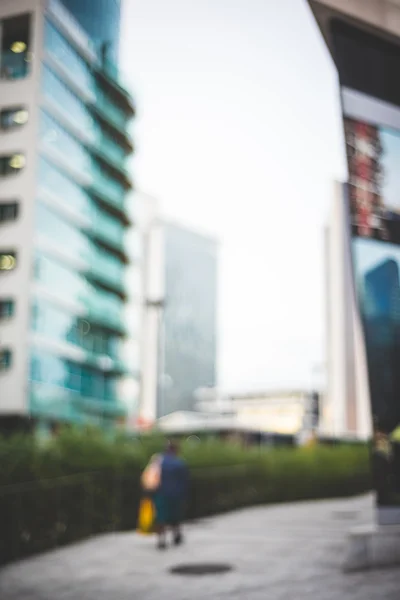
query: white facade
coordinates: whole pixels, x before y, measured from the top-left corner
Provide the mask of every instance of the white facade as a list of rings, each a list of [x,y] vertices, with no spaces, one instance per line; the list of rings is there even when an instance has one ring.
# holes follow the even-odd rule
[[[142,426],[153,424],[156,418],[158,385],[160,368],[159,359],[160,355],[159,350],[164,292],[163,235],[162,224],[159,218],[159,205],[157,200],[145,193],[137,193],[135,198],[136,214],[136,225],[139,231],[143,250],[141,274],[140,315],[140,355],[141,375],[139,405],[137,414],[138,420],[137,425]]]
[[[252,392],[241,394],[223,394],[215,390],[213,395],[211,389],[208,394],[209,398],[202,399],[197,406],[200,415],[218,416],[225,419],[227,423],[241,430],[262,433],[268,433],[292,436],[296,436],[304,430],[313,430],[312,421],[310,395],[308,391],[299,390]]]
[[[0,78],[0,110],[16,106],[21,106],[28,111],[29,118],[27,123],[19,129],[0,133],[0,156],[10,155],[16,153],[24,155],[26,162],[25,168],[18,175],[1,181],[0,190],[0,204],[10,200],[19,202],[19,216],[17,220],[0,224],[0,252],[12,251],[16,253],[17,266],[15,270],[0,273],[0,299],[11,299],[15,301],[16,311],[15,318],[1,322],[0,350],[10,350],[12,354],[11,368],[4,372],[0,372],[0,414],[24,414],[27,409],[28,351],[28,341],[30,306],[31,276],[33,269],[33,234],[35,179],[37,151],[36,153],[38,117],[39,76],[41,61],[43,29],[42,8],[40,0],[3,0],[0,4],[0,21],[8,16],[30,12],[33,19],[32,36],[32,50],[33,54],[30,73],[26,78],[10,81]],[[0,39],[2,34],[0,22]]]
[[[322,406],[321,423],[321,433],[328,436],[367,439],[371,433],[369,397],[366,361],[362,330],[353,285],[352,265],[345,195],[345,185],[335,182],[332,207],[326,234],[326,291],[327,305],[326,315],[328,380],[326,395]]]

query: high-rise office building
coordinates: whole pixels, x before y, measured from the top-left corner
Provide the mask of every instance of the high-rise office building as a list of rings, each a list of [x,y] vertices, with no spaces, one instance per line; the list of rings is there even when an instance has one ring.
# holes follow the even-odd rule
[[[164,266],[164,307],[161,313],[159,384],[157,407],[158,417],[180,410],[194,410],[197,401],[195,392],[204,387],[216,387],[217,337],[217,269],[218,247],[216,240],[171,223],[165,223],[162,229],[162,242]]]
[[[157,201],[142,195],[138,203],[143,209],[139,227],[143,238],[144,258],[142,303],[144,308],[142,320],[141,385],[137,427],[150,427],[156,419],[177,411],[193,411],[198,403],[201,388],[215,388],[217,381],[217,326],[218,242],[213,238],[166,221],[159,216]]]
[[[373,480],[377,491],[378,521],[381,525],[400,524],[400,447],[397,440],[400,416],[399,404],[400,382],[398,375],[400,356],[397,329],[398,300],[399,292],[398,273],[400,262],[400,224],[398,160],[400,145],[400,84],[397,74],[400,67],[400,0],[308,0],[337,69],[346,146],[346,153],[349,179],[341,198],[345,208],[347,261],[352,265],[348,297],[356,297],[356,322],[362,324],[360,337],[366,358],[365,369],[369,400],[369,413],[372,432]],[[384,461],[386,470],[382,469],[381,455]]]
[[[127,127],[135,112],[130,93],[122,86],[113,60],[117,55],[119,31],[119,2],[114,1],[3,0],[0,4],[0,339],[0,417],[3,424],[32,417],[41,421],[58,421],[114,423],[132,410],[137,368],[130,353],[135,329],[126,318],[134,293],[131,278],[127,276],[134,251],[126,242],[127,232],[132,224],[131,201],[132,184],[125,160],[134,148]]]

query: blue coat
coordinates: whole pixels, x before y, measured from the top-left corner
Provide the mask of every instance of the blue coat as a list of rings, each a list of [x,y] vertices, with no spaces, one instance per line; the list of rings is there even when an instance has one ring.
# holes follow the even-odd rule
[[[184,460],[174,455],[168,454],[164,454],[162,458],[161,471],[161,483],[158,492],[163,495],[171,498],[175,498],[183,501],[187,496],[188,490],[189,475],[188,468]]]

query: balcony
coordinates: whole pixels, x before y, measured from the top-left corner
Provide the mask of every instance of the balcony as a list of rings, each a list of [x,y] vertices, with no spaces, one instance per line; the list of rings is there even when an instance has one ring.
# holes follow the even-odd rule
[[[104,113],[113,124],[117,128],[123,133],[125,134],[127,128],[129,117],[109,100],[106,95],[101,89],[97,88],[96,93],[96,107]]]
[[[95,251],[92,255],[89,265],[85,273],[88,279],[97,283],[105,289],[118,295],[122,298],[125,298],[126,294],[125,280],[125,268],[124,264],[114,257],[102,251]]]
[[[113,130],[119,135],[121,143],[127,152],[129,153],[133,151],[133,142],[127,130],[129,117],[115,106],[99,88],[96,89],[96,101],[92,106],[98,116],[110,126],[112,126]]]
[[[121,71],[111,60],[104,58],[97,68],[96,74],[103,87],[109,87],[111,93],[116,97],[116,103],[121,105],[128,118],[133,117],[135,113],[135,106],[131,94],[127,91],[129,88],[129,84],[121,79]]]
[[[88,190],[94,196],[105,206],[112,209],[115,214],[127,224],[130,224],[130,220],[126,214],[125,199],[126,193],[125,189],[110,177],[106,176],[93,160],[91,169],[92,177],[92,182]]]
[[[126,160],[126,154],[124,150],[121,146],[114,142],[100,130],[98,133],[96,141],[96,145],[106,157],[107,157],[116,165],[120,168],[122,163]]]
[[[125,404],[114,397],[110,397],[104,400],[98,400],[94,398],[90,398],[79,396],[72,398],[73,407],[78,411],[82,413],[87,413],[98,416],[109,417],[124,417],[128,415],[128,410]]]
[[[70,422],[81,423],[86,421],[85,413],[114,417],[126,416],[127,409],[124,403],[114,396],[111,396],[105,399],[98,399],[81,396],[78,392],[62,387],[45,383],[31,382],[30,389],[30,413],[35,416],[45,417],[51,419]]]
[[[123,228],[120,224],[115,222],[103,214],[96,211],[91,227],[88,232],[91,237],[99,243],[112,251],[117,253],[120,258],[125,262],[127,262],[127,256],[125,246],[125,233]]]
[[[130,188],[132,184],[128,171],[125,165],[126,153],[123,148],[113,141],[107,136],[99,132],[96,140],[93,149],[99,157],[101,159],[111,166],[116,172],[117,177],[122,178],[122,182],[126,187]]]
[[[128,368],[124,361],[117,356],[100,354],[94,351],[89,350],[84,348],[86,354],[84,362],[85,365],[89,366],[107,373],[108,375],[117,376],[123,375],[129,372]]]
[[[124,322],[122,306],[118,304],[99,297],[98,294],[83,300],[83,303],[85,307],[85,316],[88,321],[102,326],[112,332],[116,332],[122,335],[126,335],[126,327]]]

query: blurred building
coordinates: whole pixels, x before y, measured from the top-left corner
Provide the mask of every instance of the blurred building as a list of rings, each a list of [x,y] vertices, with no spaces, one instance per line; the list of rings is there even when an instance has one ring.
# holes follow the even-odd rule
[[[165,305],[163,310],[160,337],[160,357],[161,363],[157,409],[158,417],[179,410],[192,410],[196,402],[196,390],[203,387],[214,387],[216,382],[217,338],[217,276],[218,244],[216,240],[172,223],[165,222],[163,229],[164,280],[164,297]]]
[[[157,214],[157,209],[153,207],[153,214],[147,221],[147,233],[145,237],[145,254],[144,311],[142,345],[142,373],[139,418],[142,423],[151,424],[159,417],[178,411],[192,411],[197,401],[196,394],[200,388],[216,386],[217,336],[217,284],[218,243],[215,239],[161,219]]]
[[[137,273],[141,284],[137,285],[138,293],[136,297],[139,308],[139,316],[138,320],[139,328],[139,360],[141,373],[139,399],[137,410],[129,422],[129,427],[133,429],[137,428],[144,429],[151,427],[156,417],[156,405],[159,362],[159,328],[164,295],[163,282],[162,225],[159,213],[159,204],[156,199],[139,191],[135,196],[135,231],[139,236],[142,253]]]
[[[239,433],[245,436],[247,440],[261,443],[284,441],[288,443],[302,442],[318,429],[320,406],[320,393],[303,390],[279,390],[277,391],[265,391],[231,394],[223,394],[215,391],[214,397],[198,402],[195,411],[177,411],[159,419],[157,425],[162,431],[179,434],[193,434],[211,432],[222,434],[231,432]]]
[[[129,266],[136,260],[137,242],[126,244],[126,235],[133,222],[131,195],[132,183],[126,160],[134,148],[127,129],[134,112],[133,99],[121,83],[117,66],[111,63],[117,54],[119,31],[119,4],[115,1],[2,0],[0,4],[0,178],[0,413],[3,423],[12,423],[30,416],[41,421],[66,421],[111,424],[124,420],[137,401],[138,385],[138,366],[132,358],[132,342],[137,331],[126,317],[134,310],[134,283],[129,276]]]
[[[239,425],[261,432],[290,436],[298,436],[305,429],[310,430],[317,426],[319,409],[318,405],[319,397],[316,404],[312,404],[313,396],[307,391],[299,390],[275,391],[240,394],[231,396],[232,407]]]
[[[399,160],[400,142],[400,4],[398,0],[308,0],[337,69],[348,167],[348,185],[341,195],[346,206],[347,225],[346,246],[342,253],[346,252],[348,265],[352,265],[352,278],[343,295],[355,308],[353,297],[357,295],[357,309],[350,315],[354,333],[349,328],[342,333],[353,339],[353,349],[343,348],[339,355],[339,341],[335,350],[339,373],[350,386],[343,399],[337,396],[336,401],[341,408],[340,421],[353,432],[372,432],[372,468],[377,497],[379,525],[400,524],[400,454],[395,440],[400,421],[400,380],[399,375],[400,344],[398,333],[398,310],[400,254]],[[382,555],[389,556],[386,543],[378,546]],[[386,446],[383,463],[380,459],[382,439]],[[356,537],[355,548],[360,549],[360,538]],[[353,381],[349,373],[353,365],[355,373]],[[398,542],[397,538],[393,543],[393,551]],[[336,310],[332,302],[331,314]],[[371,534],[365,533],[365,541]]]
[[[325,234],[326,311],[327,367],[327,388],[321,409],[320,433],[330,437],[367,439],[371,433],[368,380],[364,342],[361,323],[357,306],[353,281],[351,253],[345,189],[343,184],[335,183],[330,214]]]

